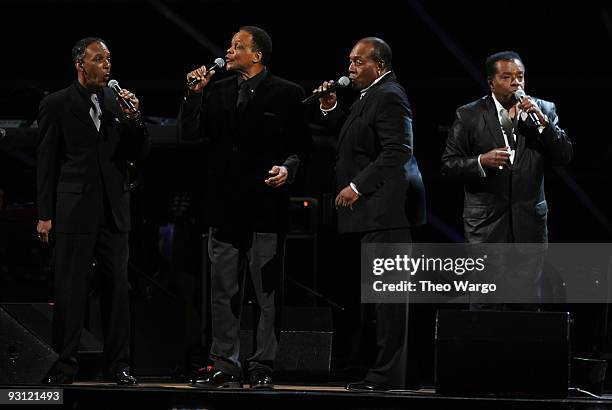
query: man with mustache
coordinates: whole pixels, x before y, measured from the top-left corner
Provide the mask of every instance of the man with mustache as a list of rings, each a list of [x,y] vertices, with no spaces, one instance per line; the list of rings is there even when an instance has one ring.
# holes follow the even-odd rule
[[[130,229],[130,192],[128,162],[143,161],[149,149],[148,135],[138,110],[139,102],[134,94],[124,88],[120,95],[133,104],[136,110],[131,110],[117,100],[115,93],[106,86],[110,78],[111,62],[110,50],[101,38],[88,37],[78,41],[72,49],[72,56],[78,79],[70,86],[46,97],[41,101],[38,118],[39,132],[37,179],[38,234],[41,241],[48,243],[53,234],[55,238],[55,292],[53,342],[59,358],[42,382],[50,384],[72,383],[78,369],[76,356],[84,321],[93,272],[92,261],[96,259],[96,271],[102,278],[102,322],[105,335],[104,352],[105,361],[104,378],[122,385],[136,384],[136,380],[130,373],[130,321],[127,274],[128,254],[128,233]]]

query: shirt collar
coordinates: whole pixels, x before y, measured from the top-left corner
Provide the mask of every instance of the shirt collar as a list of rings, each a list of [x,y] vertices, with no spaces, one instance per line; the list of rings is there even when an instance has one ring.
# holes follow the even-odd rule
[[[383,74],[375,80],[369,86],[365,88],[360,91],[360,99],[362,99],[370,88],[371,88],[376,84],[382,80],[385,76],[391,73],[391,71],[387,71],[387,72]]]
[[[91,96],[92,94],[96,94],[98,99],[99,104],[102,105],[101,101],[103,100],[101,98],[102,94],[102,90],[101,88],[93,92],[81,85],[79,81],[75,80],[76,87],[79,94],[87,103],[87,104],[91,104]]]
[[[491,95],[493,99],[496,109],[497,116],[501,124],[501,110],[506,109],[502,105],[497,99],[493,93]],[[517,113],[518,115],[522,115],[522,111],[517,107]]]
[[[244,80],[239,74],[238,77],[237,76],[238,80],[237,79],[238,84],[238,88],[240,88],[241,84],[245,82],[247,83],[252,93],[253,92],[254,92],[265,77],[267,74],[267,69],[265,66],[264,68],[261,72],[254,76],[246,80]]]

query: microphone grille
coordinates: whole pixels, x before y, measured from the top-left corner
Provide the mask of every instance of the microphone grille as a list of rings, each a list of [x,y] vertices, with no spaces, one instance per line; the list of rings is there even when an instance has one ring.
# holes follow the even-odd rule
[[[108,82],[108,87],[113,89],[118,88],[116,89],[120,89],[119,85],[117,81],[118,80],[113,79]]]
[[[216,58],[214,61],[215,65],[219,67],[219,68],[223,68],[225,65],[225,60],[222,58]]]
[[[350,84],[350,80],[347,76],[343,76],[338,79],[337,84],[341,86],[341,87],[345,87],[349,85]]]
[[[514,94],[515,98],[519,99],[519,100],[526,97],[526,94],[523,89],[519,89],[514,92]]]

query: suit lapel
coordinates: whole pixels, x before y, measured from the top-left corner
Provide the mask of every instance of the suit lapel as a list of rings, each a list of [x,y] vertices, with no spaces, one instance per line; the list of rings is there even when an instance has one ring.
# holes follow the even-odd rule
[[[519,160],[522,156],[525,151],[526,147],[526,141],[522,134],[518,132],[519,126],[520,125],[522,120],[519,118],[516,126],[515,133],[517,140],[517,148],[514,161],[514,164],[517,164]],[[524,127],[527,124],[523,124]]]
[[[364,108],[370,93],[366,93],[366,94],[362,100],[357,99],[352,105],[349,114],[344,123],[340,131],[339,136],[337,143],[337,149],[338,151],[352,123],[356,118],[360,116]]]
[[[116,121],[122,112],[118,102],[116,102],[116,95],[109,87],[103,88],[101,106],[104,118],[108,121]]]
[[[236,106],[237,100],[237,81],[234,77],[232,82],[231,80],[226,88],[226,91],[223,97],[222,105],[224,110],[227,112],[230,120],[230,126],[231,130],[235,135],[238,131],[237,124],[238,122]]]
[[[259,110],[263,107],[267,106],[265,103],[270,96],[273,91],[272,87],[270,86],[272,74],[268,71],[265,76],[257,87],[250,103],[250,107],[247,108],[248,111],[255,110]]]
[[[69,99],[70,109],[77,119],[81,121],[87,128],[90,131],[96,135],[98,134],[98,130],[97,130],[93,121],[89,113],[90,107],[84,102],[82,97],[77,89],[77,85],[75,83],[69,91]]]
[[[525,138],[524,138],[518,133],[517,133],[515,129],[515,133],[517,141],[514,161],[513,164],[515,166],[517,165],[525,150]]]
[[[362,99],[358,99],[351,105],[350,112],[341,129],[339,135],[337,145],[337,149],[338,151],[353,121],[362,114],[364,108],[367,104],[368,100],[380,85],[390,81],[394,81],[396,79],[395,74],[392,72],[388,74],[369,90],[368,90],[365,95]]]
[[[483,114],[483,119],[487,125],[489,129],[490,134],[493,138],[495,142],[495,148],[505,146],[504,136],[503,136],[496,109],[495,104],[491,96],[490,95],[486,97],[486,110]]]

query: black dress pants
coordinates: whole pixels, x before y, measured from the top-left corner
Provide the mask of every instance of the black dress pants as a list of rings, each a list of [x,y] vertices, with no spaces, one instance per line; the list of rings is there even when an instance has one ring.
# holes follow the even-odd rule
[[[129,369],[130,316],[127,273],[128,253],[128,233],[119,231],[110,224],[103,224],[96,233],[56,233],[55,260],[55,296],[53,330],[53,345],[59,356],[54,368],[72,377],[78,372],[77,352],[87,310],[88,297],[92,289],[93,273],[92,260],[96,259],[96,273],[100,275],[102,320],[104,339],[105,376],[109,377],[117,372]]]

